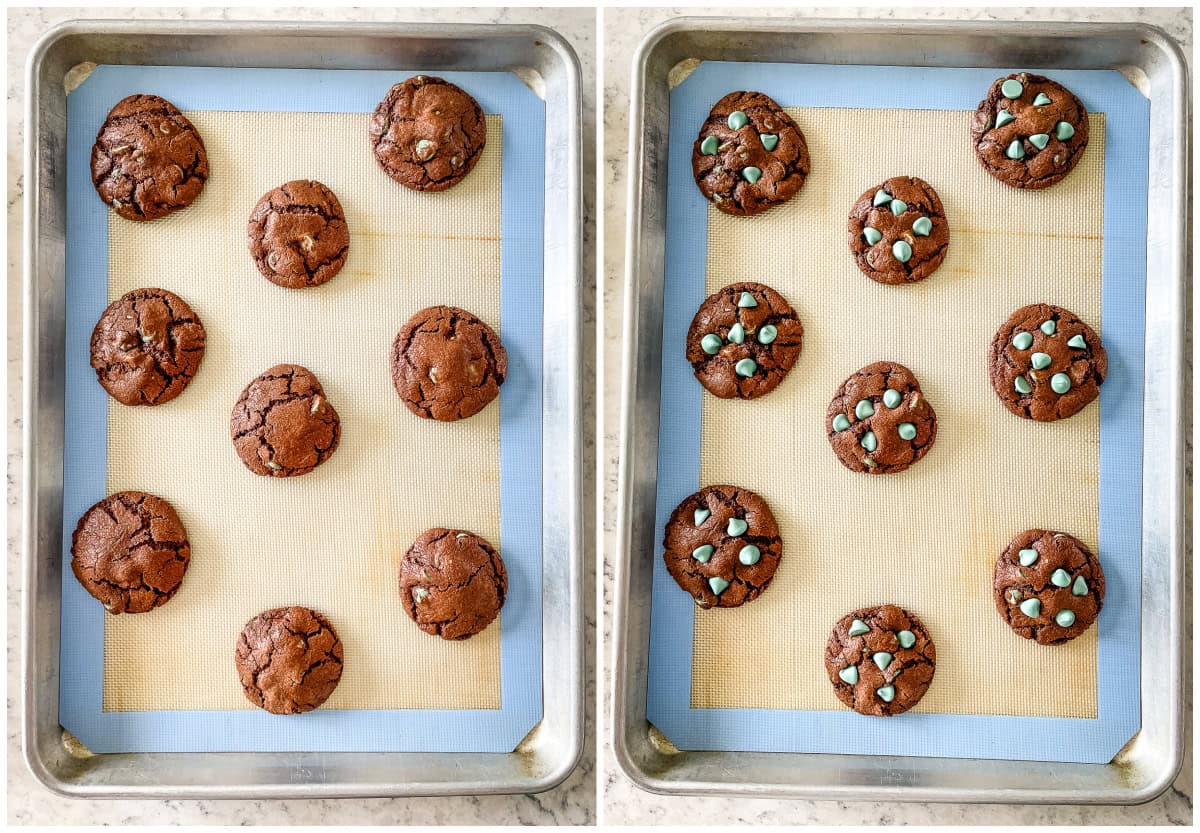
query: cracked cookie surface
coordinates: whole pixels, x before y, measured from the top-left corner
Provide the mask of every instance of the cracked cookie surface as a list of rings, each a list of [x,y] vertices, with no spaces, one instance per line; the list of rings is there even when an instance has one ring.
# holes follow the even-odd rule
[[[503,560],[491,545],[480,536],[464,530],[433,528],[419,536],[402,559],[399,570],[399,593],[404,610],[423,632],[449,640],[463,640],[483,631],[497,616],[506,598],[508,579]]]
[[[476,164],[486,143],[486,124],[482,109],[473,97],[457,86],[439,77],[425,75],[413,77],[393,86],[374,111],[369,130],[376,160],[384,171],[397,182],[413,190],[434,192],[448,189],[463,180]]]
[[[201,193],[209,175],[209,165],[203,140],[191,122],[171,103],[155,95],[131,95],[118,102],[109,113],[98,134],[91,153],[91,173],[94,185],[101,199],[124,218],[141,221],[158,219],[191,204]]]
[[[924,457],[934,443],[937,432],[936,414],[924,395],[914,374],[900,363],[882,361],[865,366],[843,382],[828,407],[826,421],[827,436],[835,453],[844,466],[852,471],[871,474],[889,474],[903,471]]]
[[[989,348],[989,375],[993,388],[1006,408],[1022,418],[1046,422],[1067,418],[1079,412],[1099,396],[1099,389],[1107,374],[1108,362],[1106,351],[1094,330],[1071,311],[1055,305],[1040,303],[1025,306],[1014,312],[996,333]]]
[[[908,610],[891,604],[858,609],[841,618],[834,627],[825,649],[825,666],[836,695],[843,703],[858,713],[870,716],[886,717],[903,713],[916,705],[927,691],[935,673],[936,655],[934,644],[921,620]]]
[[[1105,593],[1105,578],[1099,560],[1085,544],[1069,534],[1050,530],[1030,529],[1018,534],[1002,552],[994,567],[993,593],[996,610],[1016,634],[1044,645],[1062,644],[1079,636],[1090,627],[1100,613]]]
[[[785,202],[801,189],[810,170],[810,161],[804,134],[792,118],[773,100],[760,92],[736,91],[721,98],[714,106],[706,119],[694,144],[692,162],[694,177],[701,192],[724,213],[737,216],[757,214]]]
[[[113,398],[125,405],[158,405],[171,400],[181,393],[198,371],[205,352],[206,332],[199,318],[186,302],[171,292],[155,288],[144,288],[128,292],[108,306],[95,326],[90,341],[90,361],[100,383]]]
[[[931,185],[920,178],[899,176],[891,178],[869,189],[860,196],[850,211],[847,225],[849,246],[860,270],[874,281],[891,285],[913,283],[929,277],[943,262],[949,243],[949,228],[940,198]]]
[[[742,282],[728,285],[707,298],[694,316],[687,335],[686,358],[692,366],[696,377],[707,390],[718,397],[752,399],[764,395],[777,387],[791,369],[801,351],[803,327],[794,310],[778,292],[760,283]]]
[[[1043,189],[1061,181],[1075,168],[1088,143],[1089,122],[1087,110],[1079,99],[1063,86],[1046,77],[1029,73],[1017,73],[995,80],[973,117],[971,128],[972,141],[978,161],[993,177],[1013,187],[1025,189]]]
[[[169,601],[179,588],[190,562],[190,547],[185,528],[171,504],[160,497],[137,491],[115,493],[90,507],[80,519],[72,536],[72,570],[84,589],[103,604],[109,613],[144,613]]]
[[[327,618],[316,611],[298,605],[268,610],[258,614],[247,623],[239,636],[235,650],[235,663],[245,695],[251,703],[273,714],[297,714],[314,710],[326,701],[340,681],[344,659],[342,643]]]
[[[286,288],[303,288],[321,285],[329,281],[342,269],[348,253],[349,233],[343,210],[335,194],[322,183],[311,180],[293,180],[265,194],[253,209],[247,228],[248,247],[258,269],[269,281]]]
[[[273,367],[258,376],[243,390],[232,412],[230,426],[234,446],[242,462],[255,474],[276,477],[288,477],[306,474],[331,457],[340,441],[340,420],[336,410],[327,400],[320,382],[309,370],[298,365],[282,364]]]
[[[702,608],[735,607],[754,600],[767,588],[775,574],[782,556],[782,541],[777,523],[764,499],[750,490],[728,485],[714,485],[706,487],[684,499],[672,513],[665,527],[664,560],[671,576]]]
[[[452,306],[434,306],[418,311],[403,327],[394,340],[390,355],[391,374],[394,387],[409,410],[419,416],[440,421],[454,421],[474,416],[496,398],[507,373],[507,354],[497,334],[484,322],[469,312]]]

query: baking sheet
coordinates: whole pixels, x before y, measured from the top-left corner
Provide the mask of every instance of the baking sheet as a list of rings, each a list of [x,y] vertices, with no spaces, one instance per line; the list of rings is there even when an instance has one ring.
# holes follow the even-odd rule
[[[475,171],[458,188],[427,196],[397,186],[377,169],[366,138],[369,113],[391,84],[419,71],[351,72],[101,67],[68,100],[71,185],[68,240],[69,348],[65,540],[83,508],[113,490],[141,488],[171,499],[188,529],[194,551],[188,577],[172,603],[144,616],[106,617],[65,570],[63,617],[63,645],[62,722],[94,751],[511,751],[540,716],[540,492],[541,144],[526,139],[543,131],[544,104],[514,76],[500,73],[441,73],[474,94],[488,115],[489,142]],[[156,223],[134,224],[112,217],[91,190],[85,165],[96,130],[111,104],[132,91],[160,93],[185,111],[206,139],[213,175],[195,206]],[[118,408],[109,403],[87,365],[87,334],[107,301],[142,285],[160,285],[180,293],[204,320],[210,337],[202,370],[183,396],[161,408]],[[510,369],[499,403],[468,422],[445,424],[416,419],[391,388],[386,355],[395,332],[417,309],[437,302],[464,306],[496,327],[509,353]],[[417,533],[436,525],[468,527],[499,544],[511,581],[500,622],[467,643],[446,643],[419,632],[402,612],[396,595],[395,564]],[[302,363],[318,375],[343,422],[340,450],[314,474],[286,481],[254,477],[239,463],[228,440],[228,413],[242,387],[263,369],[282,360]],[[254,709],[243,697],[232,665],[232,647],[244,622],[260,609],[291,603],[310,605],[329,615],[348,655],[341,683],[323,709],[283,719]],[[287,293],[260,277],[245,250],[245,217],[260,195],[282,181],[305,176],[322,180],[340,196],[351,232],[351,254],[337,279],[315,290]],[[73,452],[72,442],[92,445],[88,458]]]
[[[672,95],[658,524],[699,485],[729,481],[763,493],[781,524],[785,556],[772,590],[738,610],[697,611],[655,554],[648,717],[683,749],[833,752],[1107,762],[1137,729],[1140,455],[1147,102],[1115,72],[1053,72],[1093,111],[1091,146],[1073,175],[1047,192],[1023,194],[994,181],[978,165],[966,140],[970,113],[994,78],[1009,71],[703,63]],[[807,138],[814,165],[804,191],[784,206],[752,218],[728,218],[704,202],[690,176],[691,142],[713,102],[733,89],[758,89],[790,106]],[[991,392],[984,361],[993,332],[1015,307],[1043,299],[1069,307],[1101,327],[1112,366],[1099,406],[1061,424],[1037,425],[1011,418]],[[805,322],[805,345],[796,366],[777,392],[753,402],[723,401],[702,393],[681,353],[687,325],[703,297],[728,282],[758,279],[784,292]],[[991,607],[990,576],[995,557],[1015,532],[1038,524],[1071,531],[1098,548],[1110,584],[1099,626],[1069,645],[1049,650],[1013,636]],[[854,606],[899,603],[922,615],[938,647],[938,674],[917,710],[885,722],[855,715],[838,704],[823,668],[822,651],[832,623]],[[914,370],[939,416],[939,440],[923,463],[893,477],[857,477],[837,464],[824,435],[824,411],[837,385],[858,367],[887,357]],[[861,192],[896,173],[922,176],[940,192],[952,229],[948,258],[936,274],[920,284],[892,289],[865,279],[845,251],[845,214]]]

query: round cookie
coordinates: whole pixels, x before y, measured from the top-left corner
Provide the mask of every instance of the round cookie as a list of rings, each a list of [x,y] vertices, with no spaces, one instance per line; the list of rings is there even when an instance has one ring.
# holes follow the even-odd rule
[[[235,662],[245,696],[254,705],[274,714],[298,714],[316,709],[326,701],[340,682],[344,659],[342,643],[327,618],[316,611],[298,605],[267,610],[253,617],[242,630],[235,649]]]
[[[90,342],[90,361],[100,383],[113,398],[125,405],[160,405],[178,396],[197,373],[205,352],[206,334],[203,324],[187,303],[171,292],[156,288],[144,288],[130,291],[109,305],[94,327]]]
[[[1089,120],[1086,108],[1074,94],[1056,82],[1043,76],[1023,72],[996,79],[972,119],[971,134],[976,155],[981,164],[992,176],[1010,186],[1025,189],[1042,189],[1058,183],[1075,168],[1088,143]]]
[[[695,180],[704,196],[726,214],[741,216],[757,214],[787,201],[802,187],[810,169],[809,154],[803,133],[790,116],[769,97],[759,92],[737,91],[725,96],[716,103],[704,123],[694,145],[692,163]]]
[[[1016,634],[1044,645],[1058,645],[1074,639],[1090,627],[1100,613],[1105,593],[1105,577],[1098,558],[1080,541],[1067,533],[1031,528],[1017,535],[1002,552],[994,567],[993,593],[996,609]]]
[[[1093,329],[1070,311],[1055,305],[1040,303],[1025,306],[1014,312],[995,334],[989,349],[989,375],[993,387],[1006,409],[1023,418],[1046,422],[1070,417],[1080,411],[1099,396],[1099,389],[1107,374],[1108,362],[1106,351]]]
[[[870,716],[887,717],[908,711],[919,702],[929,687],[935,672],[936,656],[934,644],[921,620],[911,612],[893,604],[856,610],[840,619],[835,625],[826,646],[825,666],[836,695],[843,703],[858,713]]]
[[[706,487],[684,499],[672,513],[665,527],[664,558],[669,573],[700,607],[737,607],[758,598],[771,582],[782,556],[782,542],[778,526],[765,500],[751,490],[727,485],[715,485]]]
[[[851,210],[847,224],[849,245],[859,269],[870,278],[881,283],[895,285],[917,282],[928,277],[941,265],[949,244],[949,229],[941,201],[935,190],[924,180],[914,177],[893,177],[861,194]]]
[[[131,95],[118,102],[109,113],[98,134],[91,155],[91,176],[100,198],[124,218],[141,221],[158,219],[191,204],[202,191],[209,175],[209,167],[204,142],[190,121],[171,103],[155,95]]]
[[[420,417],[442,421],[454,421],[473,416],[497,397],[507,372],[507,354],[498,336],[486,323],[464,309],[448,306],[435,306],[420,310],[406,323],[395,338],[390,355],[391,374],[394,387],[409,410]]]
[[[911,371],[899,363],[882,361],[863,367],[841,384],[827,410],[826,428],[830,443],[839,460],[851,471],[872,474],[889,474],[903,471],[924,457],[934,442],[937,432],[936,415]]]
[[[377,162],[391,178],[410,189],[431,192],[446,190],[462,181],[475,165],[486,143],[486,124],[482,110],[474,98],[457,86],[439,77],[419,75],[393,86],[377,107],[370,123],[370,136]]]
[[[426,531],[414,541],[401,562],[399,572],[399,593],[405,611],[423,632],[451,640],[463,640],[483,631],[497,616],[505,600],[508,582],[506,569],[500,556],[485,539],[469,531],[435,528]]]
[[[686,357],[693,368],[696,377],[709,392],[721,398],[753,399],[765,395],[778,386],[793,366],[801,350],[803,327],[795,312],[778,292],[760,283],[742,282],[726,286],[707,298],[694,316],[687,336]]]
[[[321,285],[332,279],[344,266],[349,246],[349,233],[342,207],[335,194],[322,183],[311,180],[293,180],[268,192],[259,200],[250,217],[247,232],[249,250],[259,271],[270,281],[285,288],[301,288]]]
[[[243,390],[232,412],[230,426],[233,443],[240,459],[250,471],[263,476],[288,477],[306,474],[331,457],[340,441],[340,420],[336,410],[327,400],[320,382],[309,370],[298,365],[279,364],[259,375]]]
[[[113,494],[90,507],[80,519],[72,536],[72,570],[81,585],[111,613],[144,613],[169,601],[178,590],[190,562],[190,547],[185,528],[171,504],[159,497],[138,491],[126,491]]]

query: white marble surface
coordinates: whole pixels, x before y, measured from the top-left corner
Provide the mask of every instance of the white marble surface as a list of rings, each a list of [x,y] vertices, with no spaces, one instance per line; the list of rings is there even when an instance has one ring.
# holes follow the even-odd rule
[[[584,593],[588,619],[585,747],[583,762],[561,787],[539,795],[412,799],[257,801],[86,801],[57,798],[35,781],[22,761],[19,736],[20,683],[18,642],[19,588],[21,398],[21,241],[23,66],[28,49],[47,28],[63,20],[87,18],[241,19],[536,23],[555,29],[574,46],[583,69],[584,173],[589,184],[594,170],[595,16],[591,9],[360,9],[277,8],[273,9],[87,9],[10,9],[8,15],[8,427],[8,717],[8,822],[22,824],[309,824],[545,824],[586,825],[595,821],[594,730],[594,581],[588,581]],[[594,344],[595,310],[594,235],[589,231],[585,237],[584,344]],[[594,541],[590,510],[595,504],[593,479],[585,474],[585,542]],[[595,455],[595,422],[586,420],[584,472],[590,472]],[[590,229],[595,203],[593,186],[585,192],[585,225]],[[584,379],[594,379],[594,350],[586,354]],[[585,411],[592,411],[594,387],[585,382]]]
[[[1173,788],[1152,803],[1138,807],[1017,806],[853,803],[808,801],[750,800],[692,797],[665,797],[640,791],[620,771],[612,754],[608,731],[604,732],[601,764],[604,819],[607,824],[736,824],[993,824],[1002,819],[1005,824],[1191,824],[1192,816],[1191,722],[1184,742],[1189,753]],[[660,23],[679,15],[725,16],[730,9],[607,9],[604,14],[604,145],[603,194],[604,200],[603,371],[604,491],[608,508],[603,514],[604,534],[614,532],[619,419],[620,361],[627,176],[625,154],[628,138],[629,84],[634,50],[644,35]],[[1144,21],[1162,27],[1181,43],[1187,56],[1192,55],[1191,11],[1187,9],[943,9],[753,9],[744,13],[776,17],[820,17]],[[606,563],[604,579],[604,610],[610,610],[612,566]],[[605,724],[611,720],[611,690],[605,685]],[[612,656],[606,650],[604,660],[607,672]],[[609,645],[607,616],[604,645]]]

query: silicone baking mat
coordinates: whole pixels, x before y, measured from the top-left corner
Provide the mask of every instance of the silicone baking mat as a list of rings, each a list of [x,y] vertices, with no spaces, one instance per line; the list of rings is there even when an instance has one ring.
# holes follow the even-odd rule
[[[969,141],[970,116],[994,79],[1011,71],[704,62],[672,91],[657,524],[660,531],[677,503],[702,485],[732,482],[763,494],[781,525],[785,555],[772,587],[753,603],[734,610],[700,610],[666,573],[660,542],[655,553],[647,716],[681,749],[911,755],[1107,763],[1138,729],[1140,496],[1148,102],[1116,71],[1045,71],[1077,93],[1091,112],[1090,146],[1070,178],[1043,192],[1019,192],[992,179],[975,160]],[[806,135],[813,163],[806,186],[789,203],[753,218],[726,217],[702,198],[691,175],[691,145],[713,102],[738,88],[760,90],[788,109]],[[1037,425],[1004,410],[988,382],[985,352],[996,329],[1016,307],[1043,300],[1069,307],[1100,330],[1111,362],[1099,404],[1064,422]],[[700,301],[721,286],[739,280],[761,280],[787,296],[806,327],[801,358],[778,390],[756,401],[720,400],[702,391],[682,353],[686,332]],[[1015,636],[995,613],[990,587],[993,561],[1015,533],[1037,525],[1072,532],[1098,550],[1109,584],[1099,624],[1069,645],[1047,648]],[[932,686],[916,710],[887,720],[856,715],[836,700],[823,665],[824,645],[836,619],[858,606],[898,603],[921,615],[937,646],[938,666]],[[851,473],[838,463],[825,437],[824,412],[839,383],[860,367],[884,358],[912,368],[939,417],[938,441],[924,460],[899,475],[871,477]],[[846,248],[846,214],[859,194],[891,175],[921,176],[940,192],[952,238],[944,265],[925,282],[900,288],[879,285],[860,274]]]
[[[459,186],[439,194],[421,194],[399,186],[377,168],[366,133],[371,113],[391,85],[422,70],[387,72],[100,66],[68,97],[68,344],[60,722],[95,752],[168,751],[511,751],[541,717],[540,574],[541,542],[541,316],[544,102],[508,73],[439,73],[475,95],[488,117],[488,142],[475,169]],[[193,558],[181,589],[169,604],[144,615],[107,616],[69,571],[70,537],[81,512],[108,493],[141,489],[170,499],[188,529]],[[212,175],[195,204],[162,220],[134,224],[113,215],[95,195],[88,170],[91,145],[110,106],[135,91],[162,95],[186,113],[206,141]],[[90,330],[109,301],[140,286],[161,286],[182,295],[205,323],[209,339],[202,368],[184,394],[161,407],[128,409],[109,400],[88,364]],[[404,407],[391,385],[387,356],[394,335],[415,310],[443,302],[474,311],[500,333],[510,360],[499,403],[468,420],[446,424],[417,418]],[[500,620],[472,640],[450,643],[420,632],[402,611],[397,592],[397,562],[417,534],[434,525],[472,529],[498,545],[509,573],[509,592]],[[229,414],[242,388],[257,374],[280,361],[302,363],[316,374],[343,420],[339,451],[309,476],[277,480],[253,475],[237,459],[228,435]],[[340,685],[322,708],[303,715],[275,716],[254,708],[241,693],[232,652],[242,625],[261,609],[302,604],[326,613],[344,642],[345,664]],[[317,178],[336,191],[347,217],[352,243],[344,269],[332,282],[312,290],[284,291],[259,276],[245,247],[246,222],[257,198],[281,182]]]

